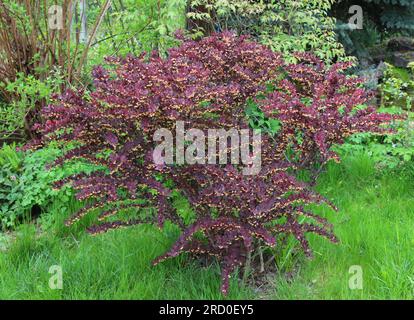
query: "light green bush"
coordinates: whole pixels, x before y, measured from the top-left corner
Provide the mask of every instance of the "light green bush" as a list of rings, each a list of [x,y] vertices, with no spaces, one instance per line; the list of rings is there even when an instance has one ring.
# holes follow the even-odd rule
[[[30,217],[31,209],[36,205],[41,211],[47,206],[58,198],[61,203],[69,202],[73,195],[72,189],[66,188],[58,191],[52,188],[54,182],[74,173],[90,172],[97,169],[97,167],[77,161],[71,163],[61,168],[48,169],[47,165],[62,154],[62,150],[55,145],[51,145],[42,149],[35,151],[17,151],[15,145],[4,145],[0,152],[0,223],[3,228],[13,228],[21,221]]]
[[[334,18],[328,16],[328,12],[335,0],[308,0],[304,1],[286,0],[261,1],[253,2],[245,0],[191,0],[190,5],[191,9],[187,17],[196,22],[210,22],[214,30],[222,30],[226,29],[233,30],[241,34],[249,34],[270,47],[275,51],[282,52],[289,62],[294,62],[293,51],[310,51],[327,62],[345,58],[344,48],[337,40],[335,29],[336,22]],[[206,30],[194,29],[198,34]]]

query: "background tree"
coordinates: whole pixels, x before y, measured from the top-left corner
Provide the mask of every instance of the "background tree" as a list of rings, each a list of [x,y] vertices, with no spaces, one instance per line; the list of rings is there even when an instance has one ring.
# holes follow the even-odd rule
[[[189,10],[187,17],[190,28],[196,35],[209,34],[214,30],[218,31],[231,30],[241,34],[248,34],[262,43],[267,45],[277,52],[282,52],[288,61],[296,61],[291,53],[295,51],[310,51],[327,62],[333,62],[344,58],[345,54],[342,46],[337,40],[335,29],[335,19],[327,15],[335,0],[314,0],[306,1],[284,0],[255,1],[241,0],[232,1],[228,0],[221,1],[215,0],[190,0],[189,5]]]
[[[345,0],[341,0],[334,3],[333,10],[334,15],[342,20],[347,21],[346,17],[348,13],[348,8],[353,5],[359,5],[363,8],[365,17],[376,23],[378,28],[388,33],[393,32],[400,32],[407,35],[414,33],[414,1],[408,0],[361,0],[355,1]]]

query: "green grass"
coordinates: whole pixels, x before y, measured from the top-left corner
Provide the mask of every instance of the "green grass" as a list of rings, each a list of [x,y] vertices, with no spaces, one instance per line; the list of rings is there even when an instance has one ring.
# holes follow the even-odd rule
[[[366,155],[347,159],[340,165],[331,165],[327,173],[320,178],[318,190],[332,200],[340,209],[339,213],[326,212],[326,215],[333,224],[340,241],[339,245],[333,245],[320,238],[313,237],[311,242],[315,252],[315,258],[302,264],[297,275],[289,283],[280,276],[276,281],[276,287],[269,297],[277,299],[408,299],[414,298],[414,178],[410,172],[377,174],[372,162]],[[354,265],[361,266],[363,273],[363,290],[351,290],[348,283],[351,276],[348,269]]]
[[[383,173],[376,171],[373,163],[366,155],[346,158],[341,165],[331,164],[319,180],[318,191],[332,200],[341,210],[337,213],[324,208],[318,209],[334,224],[340,243],[335,245],[322,238],[310,237],[315,256],[311,261],[294,255],[291,250],[284,250],[285,254],[277,261],[283,270],[289,271],[289,278],[282,273],[268,276],[267,282],[258,289],[242,284],[233,277],[229,299],[410,299],[414,298],[414,170],[397,173]],[[83,231],[85,223],[70,229],[65,228],[62,223],[65,215],[60,212],[62,205],[57,203],[43,220],[50,231],[39,233],[33,225],[24,224],[6,244],[7,235],[0,236],[0,299],[222,299],[219,292],[220,278],[218,266],[202,267],[195,262],[182,257],[167,261],[155,267],[151,267],[151,261],[167,249],[178,235],[176,230],[171,227],[162,232],[155,228],[146,226],[120,230],[96,237],[87,236]],[[349,268],[353,265],[360,265],[363,271],[363,290],[350,290],[348,283],[350,277]],[[63,274],[63,290],[53,290],[49,288],[49,268],[54,265],[61,265]]]
[[[173,229],[165,235],[155,228],[145,226],[127,229],[97,237],[85,235],[69,234],[65,237],[61,237],[49,235],[36,238],[35,227],[25,225],[20,231],[18,237],[6,253],[1,254],[0,263],[0,299],[152,299],[156,298],[175,299],[219,299],[219,270],[216,265],[209,268],[201,268],[181,257],[175,260],[168,261],[155,267],[151,267],[151,261],[165,251],[177,236]],[[63,290],[51,290],[48,284],[51,276],[48,272],[52,265],[62,266],[63,278]],[[230,297],[236,299],[250,296],[247,290],[239,290],[235,281]]]

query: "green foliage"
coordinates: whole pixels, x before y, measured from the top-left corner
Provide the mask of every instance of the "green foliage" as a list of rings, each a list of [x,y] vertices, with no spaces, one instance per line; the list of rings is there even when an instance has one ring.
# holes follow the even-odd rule
[[[376,135],[368,133],[357,134],[350,137],[344,145],[338,148],[342,152],[354,154],[364,152],[370,156],[379,166],[392,169],[403,166],[407,163],[412,163],[414,159],[414,113],[408,112],[406,120],[398,121],[392,125],[397,133],[390,135]],[[383,112],[394,114],[405,114],[407,110],[413,110],[414,104],[414,68],[410,71],[406,69],[395,67],[387,63],[383,79],[378,88],[381,98],[380,105]]]
[[[331,163],[319,179],[318,190],[340,205],[343,213],[339,214],[320,208],[322,214],[333,222],[341,240],[341,245],[335,246],[316,237],[310,237],[311,245],[318,249],[314,259],[305,262],[297,249],[289,247],[284,256],[278,257],[279,265],[290,272],[286,275],[277,271],[266,273],[255,282],[241,285],[237,277],[233,277],[228,299],[329,299],[414,299],[412,280],[414,269],[414,258],[412,251],[414,236],[412,231],[414,198],[413,170],[410,177],[406,172],[376,172],[374,163],[369,155],[363,154],[359,156],[344,158],[341,164]],[[223,299],[219,292],[220,281],[217,277],[219,269],[216,264],[200,269],[197,262],[190,262],[183,257],[152,267],[151,262],[156,256],[164,252],[178,238],[178,231],[171,228],[165,233],[156,228],[143,226],[106,234],[100,237],[90,237],[82,233],[68,232],[61,234],[59,229],[41,233],[35,231],[33,226],[26,226],[17,230],[17,237],[3,234],[0,239],[0,299],[212,299]],[[363,268],[364,290],[349,290],[349,267],[356,264]],[[63,290],[49,289],[49,268],[53,265],[61,265],[64,272]],[[63,215],[59,202],[48,214],[59,218]],[[60,222],[56,227],[65,229]]]
[[[112,8],[108,11],[96,40],[91,49],[91,53],[88,64],[90,69],[91,66],[103,63],[103,57],[117,55],[124,56],[128,54],[138,55],[145,51],[159,50],[162,54],[166,53],[167,49],[177,44],[173,35],[176,30],[185,28],[185,12],[186,0],[122,0],[113,1]],[[95,16],[98,14],[97,9],[91,8],[89,14],[89,20],[93,21]]]
[[[261,110],[256,102],[251,99],[247,100],[246,115],[248,119],[250,127],[257,129],[259,129],[264,133],[266,133],[274,137],[280,130],[282,126],[282,122],[280,120],[266,117],[262,110]]]
[[[286,0],[282,1],[276,1],[273,5],[273,10],[269,10],[267,15],[262,17],[262,23],[268,26],[260,36],[262,43],[269,45],[273,50],[283,52],[290,62],[296,61],[290,54],[295,51],[308,52],[312,52],[321,59],[327,62],[331,62],[345,57],[344,49],[337,39],[335,31],[335,19],[328,16],[328,12],[332,4],[336,0],[323,0],[299,1]]]
[[[16,79],[13,81],[0,82],[0,86],[11,96],[15,97],[10,103],[0,102],[0,140],[14,135],[17,131],[22,130],[31,124],[26,122],[26,117],[28,113],[33,111],[40,106],[41,103],[49,103],[52,93],[58,93],[63,80],[58,71],[56,69],[49,77],[44,80],[41,80],[32,75],[26,75],[22,73],[18,73]]]
[[[377,64],[381,61],[387,60],[390,58],[387,51],[386,40],[395,36],[414,36],[414,2],[410,0],[364,0],[355,2],[351,0],[342,0],[334,2],[332,13],[338,20],[337,31],[340,40],[343,44],[348,55],[356,56],[362,63],[364,68],[371,64]],[[362,29],[351,29],[348,23],[352,15],[348,10],[352,5],[360,5],[363,11]]]
[[[354,56],[360,59],[365,59],[370,58],[371,54],[370,50],[375,46],[380,44],[382,39],[382,35],[379,30],[376,24],[371,20],[366,17],[363,25],[363,29],[354,29],[350,30],[348,23],[337,23],[337,30],[338,38],[345,48],[347,54]]]
[[[22,160],[21,153],[16,152],[16,145],[14,144],[12,145],[4,145],[0,151],[0,167],[4,168],[8,166],[9,166],[11,170],[17,171],[20,168]]]
[[[394,135],[376,135],[369,133],[362,133],[351,136],[346,143],[338,148],[341,152],[353,154],[358,154],[363,153],[367,154],[381,167],[392,169],[403,166],[407,163],[412,163],[414,160],[414,113],[410,113],[406,120],[396,122],[393,126],[396,132]],[[395,113],[401,114],[402,110],[398,108],[386,108],[382,111],[397,114]]]
[[[384,27],[392,29],[407,30],[414,31],[414,5],[413,1],[409,0],[365,0],[368,2],[373,2],[381,5],[383,10],[380,18],[382,23],[383,23]]]
[[[94,171],[97,167],[77,161],[72,163],[59,170],[57,169],[47,170],[46,165],[62,154],[62,150],[55,145],[50,146],[36,151],[28,151],[24,152],[16,150],[15,146],[4,145],[0,152],[0,162],[1,166],[0,175],[0,223],[3,228],[10,228],[14,227],[25,218],[29,217],[32,208],[36,206],[42,209],[58,198],[63,203],[68,202],[73,194],[72,190],[68,189],[63,189],[59,191],[53,189],[54,182],[65,177],[69,174]]]
[[[328,16],[328,12],[335,0],[318,0],[296,1],[292,0],[264,1],[253,2],[245,0],[232,1],[228,0],[191,0],[192,9],[188,15],[190,19],[197,21],[211,21],[216,30],[230,29],[236,31],[240,34],[250,34],[262,43],[267,45],[275,51],[282,52],[289,63],[297,61],[291,54],[296,51],[305,52],[312,52],[326,62],[330,62],[345,58],[345,53],[343,47],[337,40],[335,29],[335,19]],[[204,31],[198,29],[197,32]]]
[[[381,106],[395,106],[403,108],[410,110],[414,108],[414,68],[411,69],[411,72],[404,69],[395,67],[389,64],[386,64],[387,67],[384,73],[383,82],[379,85],[379,89],[381,96]]]

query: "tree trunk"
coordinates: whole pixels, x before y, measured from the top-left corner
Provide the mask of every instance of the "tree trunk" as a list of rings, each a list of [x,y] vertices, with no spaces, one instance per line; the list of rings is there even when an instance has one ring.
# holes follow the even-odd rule
[[[88,41],[87,21],[87,4],[86,0],[80,0],[80,14],[81,24],[80,39],[80,43],[86,44]]]

